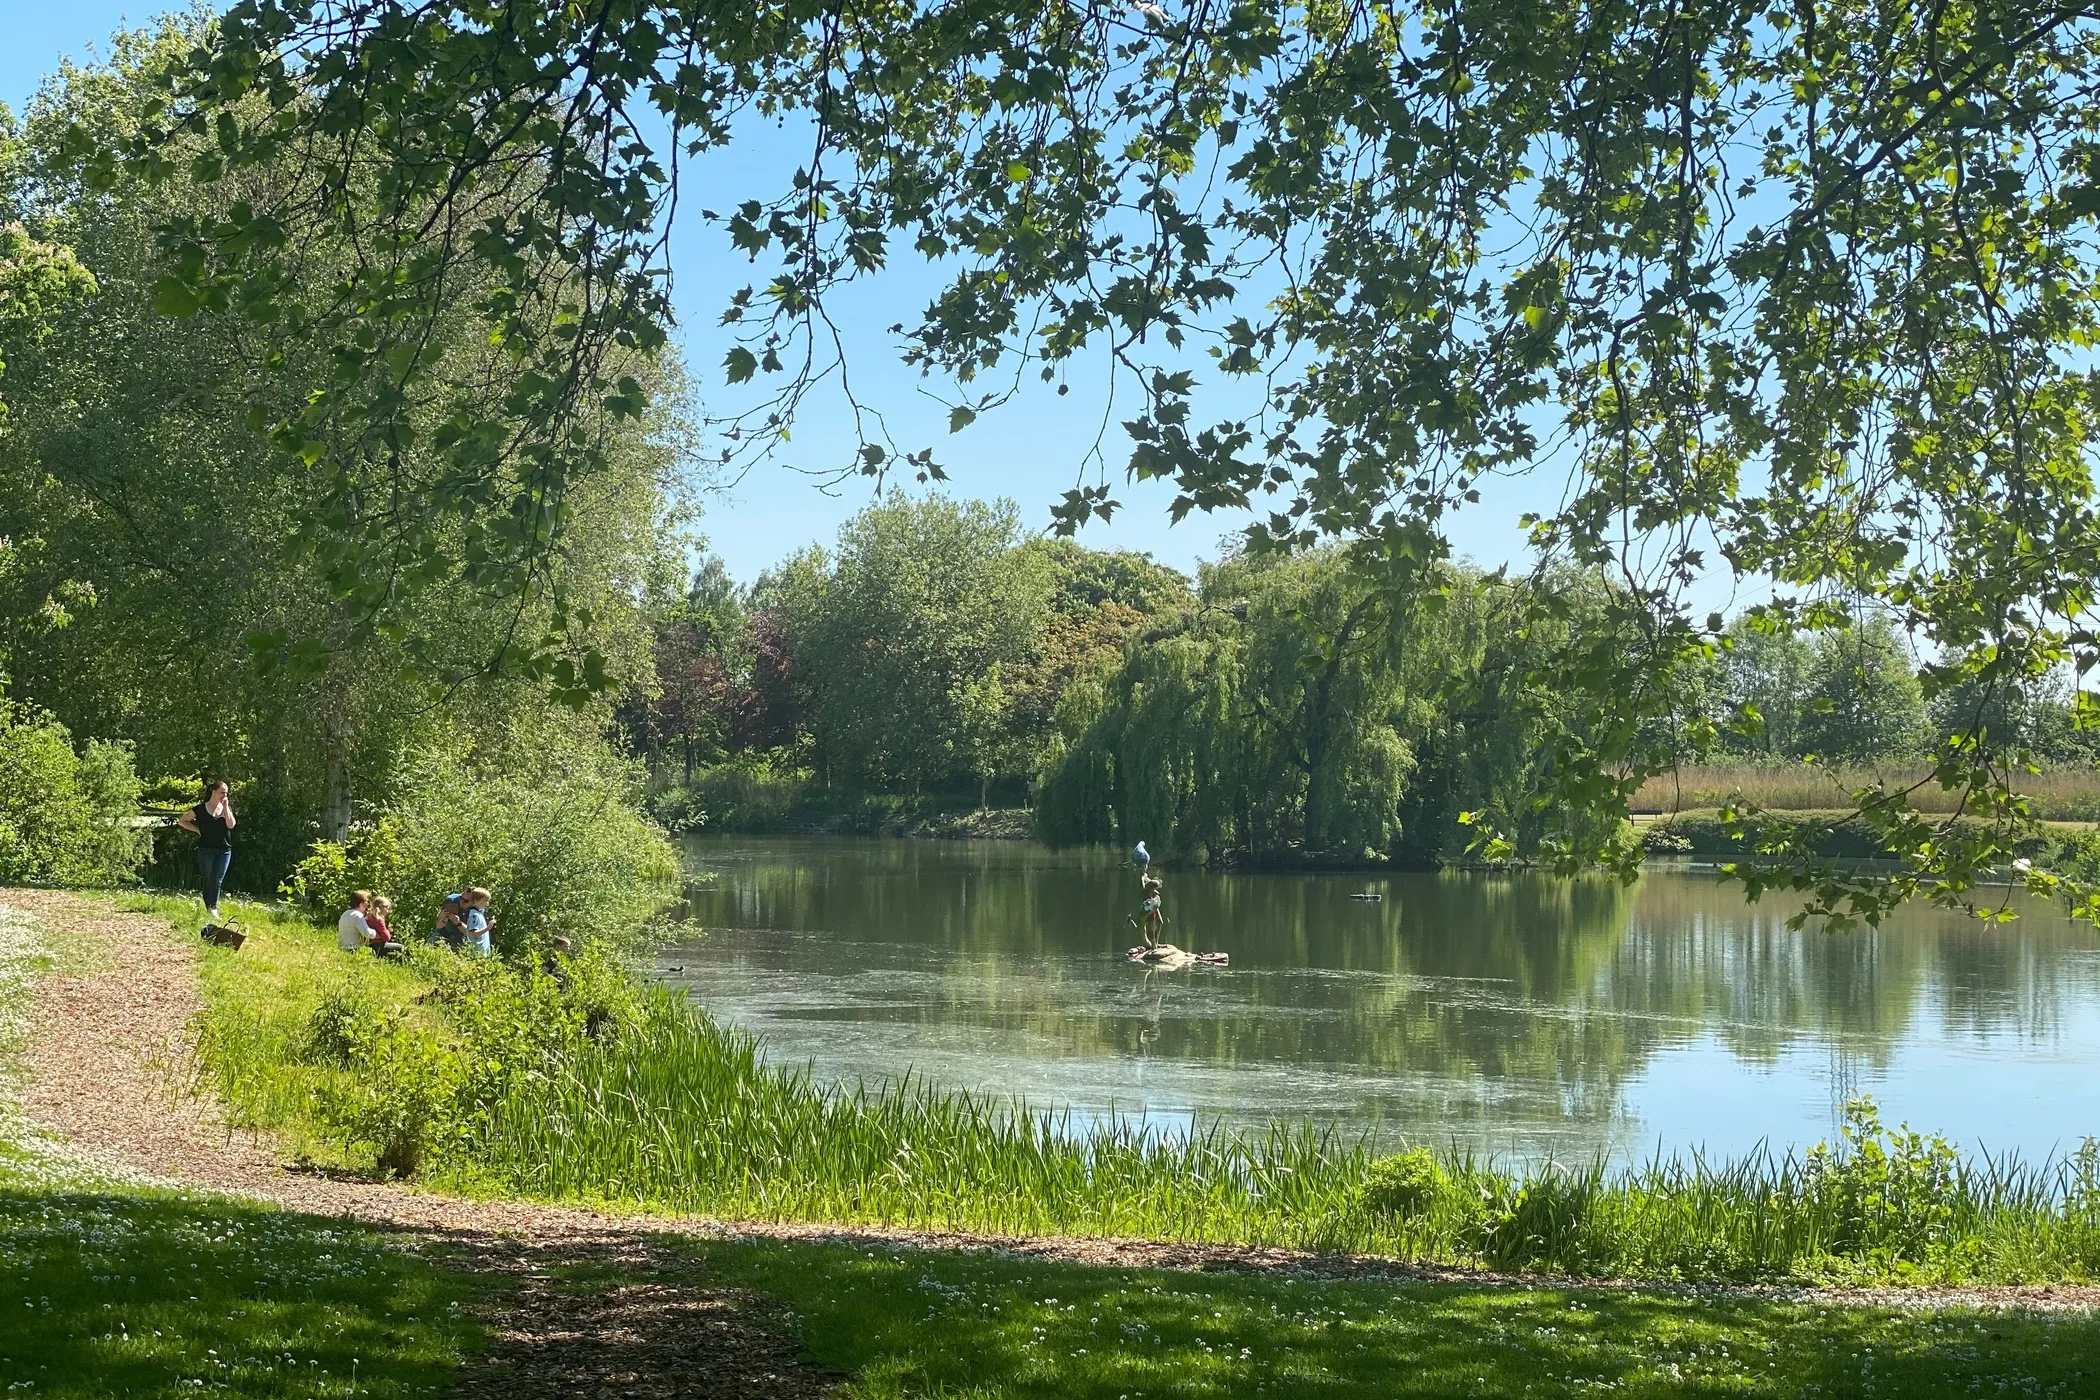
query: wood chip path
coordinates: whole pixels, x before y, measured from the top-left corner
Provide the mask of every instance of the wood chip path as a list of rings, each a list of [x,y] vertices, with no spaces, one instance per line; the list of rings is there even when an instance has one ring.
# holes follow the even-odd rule
[[[660,1246],[662,1234],[808,1240],[940,1249],[987,1249],[1010,1255],[1104,1266],[1223,1270],[1519,1287],[1566,1286],[1572,1281],[1416,1266],[1287,1250],[1081,1239],[1012,1239],[956,1234],[620,1215],[519,1202],[458,1199],[398,1185],[299,1170],[279,1161],[268,1140],[226,1127],[210,1095],[185,1082],[190,1028],[201,1005],[192,947],[152,916],[117,911],[105,900],[55,891],[0,889],[0,906],[23,910],[87,953],[88,971],[54,974],[40,981],[32,1013],[24,1107],[30,1120],[73,1143],[91,1162],[123,1173],[258,1198],[311,1214],[349,1218],[450,1241],[473,1264],[514,1274],[522,1283],[493,1325],[498,1344],[465,1377],[458,1395],[525,1400],[558,1395],[805,1397],[822,1394],[838,1381],[797,1361],[782,1319],[763,1301],[706,1283],[688,1257]],[[1851,1290],[1755,1290],[1761,1294],[1910,1307],[1968,1305],[2075,1311],[2100,1309],[2100,1286]],[[554,1287],[552,1277],[574,1263],[594,1260],[614,1265],[632,1282],[595,1295]]]

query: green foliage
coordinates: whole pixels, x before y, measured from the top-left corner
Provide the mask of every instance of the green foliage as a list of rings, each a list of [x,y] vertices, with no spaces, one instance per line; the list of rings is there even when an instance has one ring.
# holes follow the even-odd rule
[[[1446,1187],[1446,1176],[1432,1153],[1423,1148],[1415,1148],[1403,1153],[1377,1158],[1364,1169],[1363,1202],[1366,1209],[1378,1213],[1404,1216],[1418,1214],[1431,1204]]]
[[[257,406],[284,449],[342,467],[389,459],[432,401],[454,429],[408,465],[401,511],[364,515],[345,485],[315,526],[347,573],[410,583],[351,594],[361,618],[404,604],[434,550],[414,522],[488,509],[492,592],[523,593],[560,538],[552,503],[597,465],[590,415],[632,413],[646,388],[618,376],[622,352],[661,342],[673,138],[705,147],[734,139],[738,113],[812,115],[811,161],[712,213],[764,271],[727,297],[728,378],[774,388],[727,433],[731,454],[779,450],[826,363],[828,290],[881,269],[900,245],[953,269],[904,338],[909,363],[951,379],[950,431],[990,413],[1023,368],[1059,384],[1073,358],[1107,347],[1130,384],[1129,475],[1174,483],[1171,511],[1260,509],[1252,540],[1295,549],[1342,537],[1372,569],[1419,578],[1450,554],[1446,518],[1549,457],[1569,481],[1528,524],[1547,594],[1576,571],[1621,579],[1597,647],[1540,646],[1516,657],[1509,681],[1559,711],[1530,735],[1555,819],[1535,839],[1559,863],[1626,862],[1625,798],[1682,752],[1678,682],[1722,642],[1722,619],[1693,612],[1688,592],[1718,562],[1819,628],[1860,604],[1899,611],[1929,647],[2029,681],[2094,649],[2088,618],[2100,552],[2090,347],[2100,327],[2092,139],[2094,16],[2033,0],[1977,8],[1870,2],[1829,23],[1778,0],[1694,13],[1473,1],[1428,10],[1234,5],[1187,24],[1162,11],[1117,25],[1063,4],[945,0],[821,21],[792,6],[726,13],[659,4],[563,8],[531,26],[488,26],[465,0],[423,8],[410,44],[395,9],[303,0],[239,0],[130,130],[71,143],[97,188],[131,175],[243,190],[293,150],[312,164],[207,218],[172,209],[156,220],[174,267],[151,287],[158,302],[322,352],[296,392]],[[1813,907],[1858,922],[1918,893],[1959,899],[2027,830],[2007,757],[1952,745],[1934,754],[1944,788],[1969,787],[1990,823],[1966,830],[1919,819],[1895,791],[1862,802],[1903,862],[1892,872],[1843,871],[1779,849],[1749,887],[1804,889]],[[290,273],[332,238],[363,295],[303,306]],[[467,338],[439,334],[462,301],[489,308],[505,354],[492,395]],[[862,437],[838,467],[942,477],[932,454]],[[1121,508],[1106,480],[1074,487],[1054,512],[1063,529]],[[1471,810],[1495,852],[1532,841],[1493,804]],[[2100,918],[2100,890],[2030,879]],[[477,238],[428,239],[488,214]]]
[[[140,785],[126,745],[96,740],[76,748],[68,730],[48,714],[31,710],[0,697],[0,814],[0,883],[124,885],[135,881],[147,855],[147,834],[131,825],[139,810]]]
[[[522,519],[497,500],[419,515],[398,499],[385,508],[430,552],[411,579],[373,575],[368,557],[334,551],[312,524],[346,494],[371,503],[427,467],[434,442],[453,430],[440,403],[420,402],[380,458],[312,458],[270,447],[244,421],[244,404],[269,419],[300,412],[307,391],[335,374],[331,351],[294,324],[349,283],[355,254],[295,226],[307,249],[298,275],[279,288],[283,321],[176,321],[155,313],[156,287],[177,272],[153,230],[170,219],[216,226],[247,220],[256,199],[297,179],[289,169],[251,171],[252,184],[205,189],[127,177],[89,190],[67,148],[73,136],[106,150],[127,138],[164,94],[157,79],[204,35],[193,18],[116,39],[108,67],[70,68],[53,78],[0,140],[0,225],[16,217],[38,243],[67,248],[94,273],[95,293],[42,302],[51,334],[7,349],[8,426],[0,447],[0,656],[14,695],[52,713],[77,735],[131,741],[144,772],[228,778],[241,819],[230,877],[238,889],[271,891],[319,834],[341,840],[353,819],[388,802],[411,754],[460,732],[492,733],[546,700],[539,681],[519,674],[555,660],[540,643],[558,629],[574,692],[596,668],[621,682],[646,682],[649,661],[634,588],[665,548],[679,406],[674,373],[637,360],[634,367],[667,392],[648,420],[600,412],[584,431],[598,472],[569,491],[527,469],[510,483],[537,501]],[[466,575],[534,541],[558,517],[564,546],[525,594],[493,592]],[[504,356],[488,342],[489,323],[463,288],[430,329],[444,346],[494,375]],[[164,838],[155,875],[169,884],[194,880],[189,840]],[[358,619],[376,589],[403,603],[382,627]],[[163,796],[188,805],[196,790]]]
[[[1338,549],[1291,557],[1247,555],[1205,571],[1199,609],[1131,644],[1114,674],[1071,688],[1059,711],[1062,734],[1043,759],[1037,829],[1053,845],[1146,839],[1161,856],[1348,861],[1461,859],[1489,824],[1511,835],[1510,855],[1551,858],[1592,811],[1587,805],[1547,802],[1558,776],[1545,761],[1547,735],[1596,722],[1555,690],[1524,679],[1546,651],[1607,647],[1613,638],[1594,617],[1569,617],[1555,598],[1453,567],[1419,585],[1394,586]],[[1564,591],[1572,597],[1604,593],[1579,580]]]
[[[919,788],[963,772],[993,777],[1014,765],[1006,751],[1008,694],[1001,676],[1026,658],[1048,607],[1050,574],[1038,553],[1019,549],[1018,513],[1011,503],[953,502],[938,497],[915,501],[899,494],[865,511],[841,528],[835,558],[816,552],[791,561],[776,577],[768,596],[783,618],[809,711],[819,767],[862,789]]]
[[[62,310],[98,290],[95,278],[68,247],[37,241],[19,222],[0,222],[0,375],[5,375],[8,359],[36,349],[51,333]],[[0,167],[4,167],[10,134],[0,128]],[[5,430],[7,410],[5,399],[0,397],[0,432]]]
[[[682,868],[664,833],[633,809],[639,774],[600,743],[579,742],[560,724],[523,727],[501,743],[473,753],[450,747],[426,749],[409,762],[396,800],[347,846],[321,841],[290,875],[285,892],[300,908],[329,917],[346,907],[349,891],[362,888],[395,899],[397,931],[409,939],[430,930],[444,895],[478,884],[493,891],[494,944],[507,955],[538,953],[558,934],[579,942],[633,946],[646,923],[676,894]]]
[[[1815,640],[1806,702],[1796,722],[1799,750],[1832,761],[1856,761],[1915,753],[1927,738],[1925,708],[1914,662],[1902,652],[1893,623],[1878,615],[1857,625],[1823,632]]]
[[[328,990],[308,1018],[300,1052],[309,1062],[347,1069],[371,1068],[383,1043],[394,1035],[397,1017],[375,1002],[366,990],[354,980],[345,980]]]
[[[1957,1148],[1938,1134],[1927,1137],[1905,1127],[1893,1133],[1884,1128],[1871,1098],[1849,1102],[1838,1145],[1818,1144],[1804,1161],[1805,1190],[1830,1214],[1832,1254],[1865,1257],[1869,1273],[1890,1262],[1929,1261],[1955,1245],[1955,1217],[1967,1194]],[[2078,1209],[2083,1190],[2075,1190],[2068,1204]]]

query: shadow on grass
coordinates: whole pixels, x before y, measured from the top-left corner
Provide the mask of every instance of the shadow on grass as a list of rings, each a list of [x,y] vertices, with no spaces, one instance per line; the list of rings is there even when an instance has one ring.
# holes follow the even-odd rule
[[[0,1175],[0,1397],[192,1396],[200,1393],[265,1398],[454,1396],[458,1400],[541,1400],[607,1393],[631,1399],[732,1395],[742,1400],[805,1400],[833,1388],[838,1378],[800,1364],[778,1309],[746,1292],[722,1288],[689,1254],[663,1250],[650,1236],[620,1229],[525,1239],[485,1230],[395,1231],[215,1198],[153,1191],[50,1189]]]
[[[1688,1294],[1362,1283],[1112,1269],[867,1247],[735,1243],[703,1246],[718,1275],[782,1299],[795,1310],[813,1361],[857,1376],[856,1394],[879,1400],[924,1394],[1105,1400],[1263,1396],[1623,1396],[1948,1397],[1990,1393],[2070,1397],[2100,1394],[2100,1321],[2085,1315],[1911,1312]]]
[[[36,1396],[154,1396],[216,1391],[254,1397],[411,1396],[441,1390],[481,1339],[467,1311],[482,1293],[476,1279],[415,1256],[413,1243],[365,1227],[222,1200],[148,1191],[100,1192],[34,1189],[0,1181],[0,1377]]]

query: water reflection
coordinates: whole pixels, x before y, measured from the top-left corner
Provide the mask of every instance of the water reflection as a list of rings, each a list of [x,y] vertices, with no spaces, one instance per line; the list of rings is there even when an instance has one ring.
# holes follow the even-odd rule
[[[1530,1154],[1803,1143],[1827,1135],[1836,1105],[1852,1092],[1874,1092],[1889,1113],[1981,1145],[2041,1155],[2100,1127],[2100,939],[2043,910],[1999,928],[1928,908],[1909,909],[1878,933],[1839,938],[1785,929],[1786,906],[1750,906],[1705,875],[1651,874],[1637,886],[1526,875],[1355,876],[1169,875],[1170,939],[1231,952],[1231,968],[1147,973],[1120,960],[1136,901],[1133,878],[1107,855],[1061,855],[1011,843],[745,840],[692,842],[688,858],[717,877],[693,896],[692,919],[709,933],[665,953],[666,973],[724,1021],[764,1034],[773,1056],[843,1080],[911,1073],[1092,1116],[1129,1113],[1162,1126],[1306,1117],[1381,1136]]]

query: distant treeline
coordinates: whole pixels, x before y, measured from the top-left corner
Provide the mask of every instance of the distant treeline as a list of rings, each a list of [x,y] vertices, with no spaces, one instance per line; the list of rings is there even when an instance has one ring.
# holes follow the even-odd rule
[[[1143,556],[1024,536],[1012,505],[897,496],[870,507],[842,529],[834,550],[809,549],[742,589],[710,558],[655,624],[656,693],[630,700],[621,718],[664,784],[658,808],[671,822],[778,831],[816,824],[859,829],[949,806],[1032,805],[1038,837],[1057,845],[1146,839],[1172,859],[1435,861],[1459,856],[1488,824],[1532,848],[1549,833],[1550,729],[1585,723],[1540,676],[1542,656],[1616,645],[1604,581],[1570,572],[1537,582],[1447,565],[1396,589],[1336,548],[1290,557],[1243,555],[1204,567],[1193,582]],[[2058,763],[2092,764],[2092,736],[2073,727],[2068,689],[1982,694],[1954,688],[1928,702],[1906,637],[1883,617],[1803,634],[1743,616],[1714,654],[1678,668],[1673,720],[1646,737],[1654,751],[1690,757],[1871,763],[1920,755],[1948,734],[1978,729]]]

